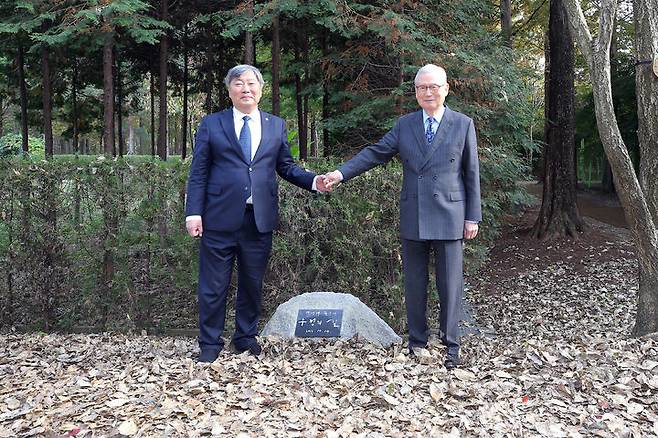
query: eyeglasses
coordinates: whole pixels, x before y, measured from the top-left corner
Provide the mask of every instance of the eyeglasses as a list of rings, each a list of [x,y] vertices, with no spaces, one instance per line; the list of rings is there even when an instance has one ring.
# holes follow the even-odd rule
[[[432,94],[433,94],[439,91],[440,88],[446,85],[446,84],[439,85],[435,84],[430,84],[432,85],[423,85],[415,86],[416,91],[422,93],[426,93],[428,89]]]

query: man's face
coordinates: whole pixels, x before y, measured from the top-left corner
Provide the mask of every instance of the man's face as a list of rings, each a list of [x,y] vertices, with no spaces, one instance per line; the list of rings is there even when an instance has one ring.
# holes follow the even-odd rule
[[[449,87],[446,76],[438,72],[434,73],[425,73],[419,76],[415,84],[417,101],[421,108],[425,110],[430,115],[435,115],[438,109],[443,106],[446,96],[448,95]]]
[[[238,77],[232,80],[229,85],[229,96],[236,109],[246,114],[252,113],[257,107],[262,95],[262,87],[253,71],[247,71]]]

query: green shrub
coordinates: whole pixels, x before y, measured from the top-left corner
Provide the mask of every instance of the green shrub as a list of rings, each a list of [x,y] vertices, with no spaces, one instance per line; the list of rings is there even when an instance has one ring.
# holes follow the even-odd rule
[[[22,135],[14,133],[9,133],[0,138],[0,157],[4,157],[18,155],[22,153]],[[31,156],[41,159],[45,157],[45,144],[42,138],[28,137],[28,151]]]
[[[112,330],[179,328],[194,328],[197,323],[196,289],[198,269],[198,242],[188,237],[184,228],[184,192],[190,160],[120,159],[61,157],[50,161],[14,159],[0,161],[0,312],[2,324],[30,324],[43,329],[63,329],[79,325]],[[352,292],[400,331],[404,326],[403,298],[398,219],[401,166],[394,162],[362,175],[328,195],[313,194],[283,182],[280,186],[281,227],[275,234],[273,252],[264,286],[264,318],[268,317],[280,303],[297,294],[312,291]],[[473,269],[486,255],[486,247],[497,231],[497,217],[519,197],[514,163],[503,168],[495,151],[483,150],[484,218],[479,239],[466,245],[467,266]],[[333,169],[340,163],[329,160],[314,160],[306,164],[320,173]],[[494,162],[500,169],[489,169]]]

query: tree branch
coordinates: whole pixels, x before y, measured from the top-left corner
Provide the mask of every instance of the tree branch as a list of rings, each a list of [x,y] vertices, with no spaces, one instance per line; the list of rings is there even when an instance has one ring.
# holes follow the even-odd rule
[[[576,40],[580,48],[581,52],[585,58],[590,69],[593,69],[593,50],[595,49],[592,45],[592,37],[578,0],[563,0],[563,4],[567,11],[569,20],[572,28],[575,34]]]

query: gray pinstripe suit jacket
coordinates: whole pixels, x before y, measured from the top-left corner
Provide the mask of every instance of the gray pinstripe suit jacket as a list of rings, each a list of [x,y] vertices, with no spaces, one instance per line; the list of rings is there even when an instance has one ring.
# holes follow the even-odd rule
[[[378,165],[385,163],[399,153],[403,165],[403,181],[400,199],[400,216],[401,238],[413,240],[457,240],[463,238],[464,220],[479,222],[481,218],[479,167],[474,124],[471,118],[447,108],[431,145],[427,145],[423,123],[422,110],[400,117],[394,127],[378,142],[365,148],[339,168],[346,181]]]

